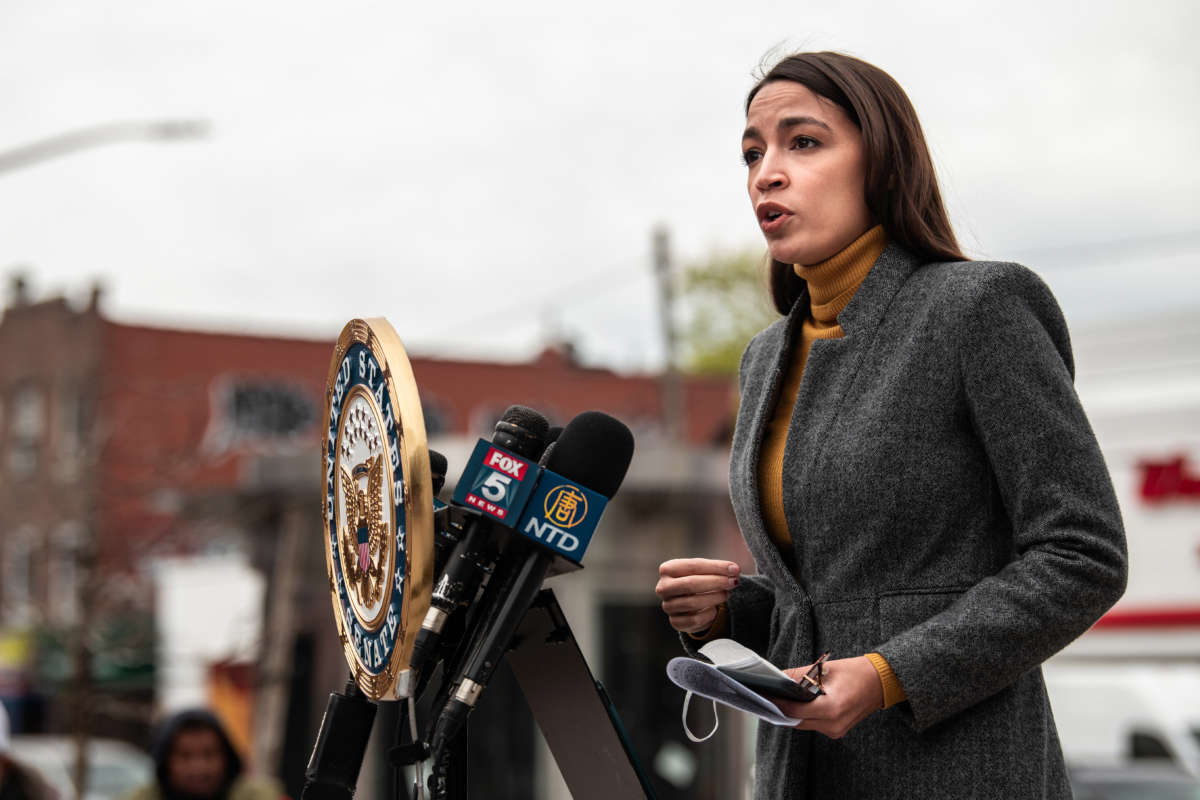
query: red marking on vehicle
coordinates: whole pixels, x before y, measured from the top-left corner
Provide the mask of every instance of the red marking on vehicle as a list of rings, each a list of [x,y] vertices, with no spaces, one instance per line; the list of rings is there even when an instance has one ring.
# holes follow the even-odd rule
[[[1182,455],[1167,461],[1144,460],[1137,464],[1142,474],[1140,489],[1141,498],[1148,503],[1157,503],[1177,499],[1185,499],[1200,500],[1200,476],[1193,472]]]
[[[491,448],[484,459],[485,465],[509,475],[519,481],[523,481],[527,467],[526,463],[495,448]]]
[[[1120,610],[1107,613],[1094,625],[1095,629],[1152,629],[1200,627],[1200,607],[1160,607],[1129,610]]]

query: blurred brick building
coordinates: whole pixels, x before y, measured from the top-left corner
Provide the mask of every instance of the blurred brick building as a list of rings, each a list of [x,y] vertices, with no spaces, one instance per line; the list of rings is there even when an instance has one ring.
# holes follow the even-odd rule
[[[161,559],[239,552],[267,579],[266,638],[257,682],[276,686],[275,725],[262,758],[295,775],[309,747],[325,694],[339,685],[344,669],[333,632],[319,529],[320,480],[318,455],[325,380],[336,331],[325,341],[124,325],[103,316],[98,290],[79,308],[60,298],[32,301],[20,279],[14,279],[0,332],[0,627],[22,640],[35,663],[0,663],[0,695],[17,708],[32,695],[58,696],[17,722],[27,728],[65,728],[71,720],[64,707],[73,666],[71,631],[114,628],[111,641],[93,646],[93,680],[107,701],[94,705],[90,725],[100,732],[141,739],[153,704],[153,565]],[[731,542],[737,539],[724,495],[724,455],[734,415],[734,389],[725,378],[682,378],[681,441],[672,441],[663,427],[665,387],[660,376],[620,374],[579,364],[570,345],[549,347],[531,362],[510,364],[412,357],[431,445],[448,454],[451,474],[462,467],[473,438],[487,435],[506,406],[517,402],[537,408],[559,425],[585,409],[602,409],[631,425],[639,450],[616,507],[608,515],[627,529],[589,554],[592,578],[571,585],[614,596],[621,617],[623,583],[636,586],[637,606],[653,609],[653,569],[664,553],[714,535]],[[598,642],[605,612],[588,606],[583,632]],[[640,624],[624,615],[612,625]],[[280,665],[275,676],[263,663]]]
[[[18,287],[0,322],[0,430],[4,437],[1,521],[6,532],[0,592],[5,618],[36,616],[70,617],[73,612],[53,555],[77,547],[82,525],[94,529],[96,556],[103,571],[135,573],[147,555],[189,553],[220,545],[221,531],[190,523],[193,500],[242,486],[251,465],[268,455],[310,453],[316,464],[324,386],[333,341],[239,335],[126,325],[105,318],[97,309],[98,292],[87,307],[73,310],[62,297],[32,304]],[[657,376],[625,375],[579,365],[566,345],[547,349],[529,363],[498,363],[412,358],[429,436],[486,436],[507,405],[517,401],[538,408],[559,425],[583,409],[601,409],[627,422],[641,441],[661,435],[662,385]],[[683,381],[687,441],[696,444],[725,442],[732,424],[733,396],[728,380],[689,377]],[[9,532],[27,530],[18,547]]]

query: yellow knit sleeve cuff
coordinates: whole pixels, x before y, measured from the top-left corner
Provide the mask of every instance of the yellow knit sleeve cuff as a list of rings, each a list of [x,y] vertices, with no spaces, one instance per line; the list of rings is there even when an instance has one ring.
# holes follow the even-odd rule
[[[713,639],[725,637],[728,632],[728,611],[726,603],[721,603],[717,608],[717,613],[714,620],[707,629],[698,633],[688,633],[691,638],[698,641],[705,641]]]
[[[866,655],[875,668],[879,675],[883,690],[883,708],[888,708],[907,699],[906,693],[887,661],[878,653],[873,652]]]

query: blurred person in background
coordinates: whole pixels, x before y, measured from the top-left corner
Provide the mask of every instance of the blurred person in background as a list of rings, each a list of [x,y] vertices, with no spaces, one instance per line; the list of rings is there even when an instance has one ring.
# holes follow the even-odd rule
[[[1052,293],[1034,273],[1018,264],[966,260],[955,241],[917,115],[901,86],[879,68],[839,53],[800,53],[776,63],[748,94],[742,147],[750,198],[769,249],[771,298],[782,317],[753,338],[741,359],[740,404],[730,461],[731,500],[759,574],[740,576],[737,563],[703,558],[673,559],[662,564],[656,589],[671,623],[692,653],[708,638],[732,637],[799,678],[820,653],[833,651],[823,675],[824,694],[807,704],[777,701],[789,716],[802,720],[794,729],[759,724],[755,769],[757,798],[1070,798],[1071,792],[1039,665],[1090,627],[1124,592],[1127,564],[1122,521],[1107,469],[1073,386],[1073,363],[1066,324]],[[1011,135],[1013,157],[1034,144],[1037,120],[1019,120]]]
[[[282,789],[274,780],[244,776],[242,762],[224,729],[214,714],[204,709],[193,709],[180,712],[164,721],[156,733],[151,752],[156,765],[156,778],[154,782],[127,795],[126,800],[279,800],[282,796]]]
[[[33,768],[14,760],[10,752],[10,721],[5,707],[0,702],[0,800],[58,800],[58,794]]]

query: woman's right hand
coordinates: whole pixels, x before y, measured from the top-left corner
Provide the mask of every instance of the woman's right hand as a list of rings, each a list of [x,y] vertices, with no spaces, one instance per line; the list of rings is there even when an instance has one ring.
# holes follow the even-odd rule
[[[660,577],[655,590],[673,628],[684,633],[696,633],[706,630],[717,618],[717,608],[728,599],[731,590],[738,584],[740,569],[738,564],[728,561],[697,558],[667,560],[659,566]]]

